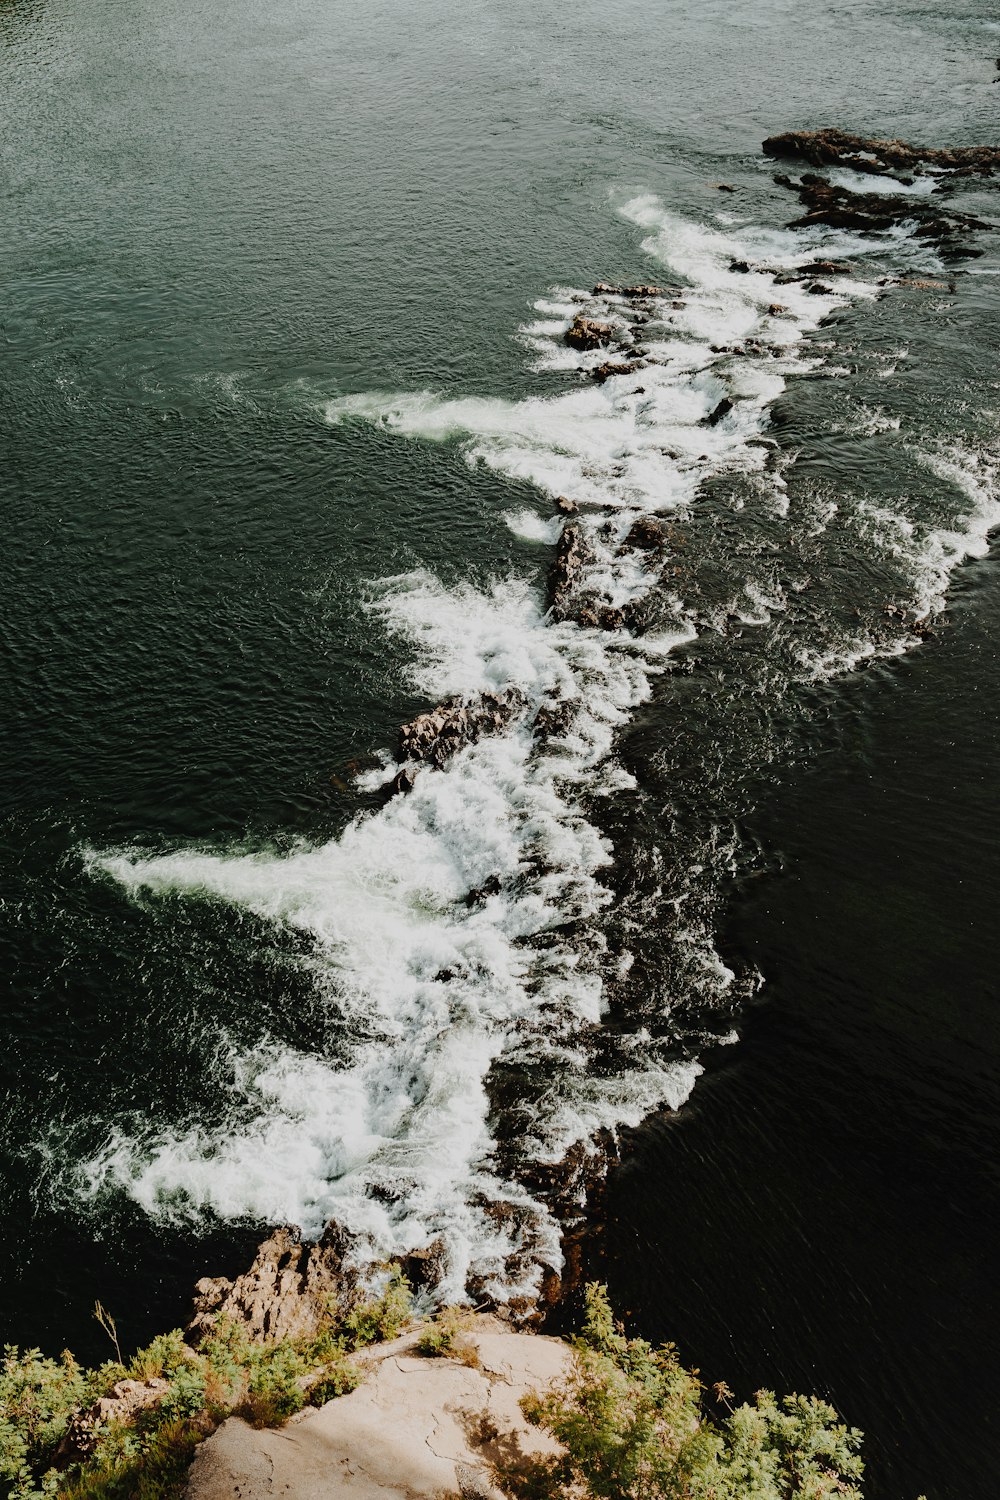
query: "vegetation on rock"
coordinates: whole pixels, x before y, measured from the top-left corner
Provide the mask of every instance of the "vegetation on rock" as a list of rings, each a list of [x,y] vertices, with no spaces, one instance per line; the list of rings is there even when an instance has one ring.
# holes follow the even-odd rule
[[[572,1375],[543,1394],[526,1397],[521,1406],[529,1419],[552,1434],[563,1445],[564,1453],[498,1469],[497,1480],[517,1500],[584,1500],[837,1500],[861,1500],[860,1432],[842,1424],[832,1406],[814,1397],[788,1396],[780,1403],[770,1391],[759,1392],[752,1403],[732,1408],[725,1386],[715,1388],[724,1417],[713,1421],[702,1412],[702,1387],[696,1375],[683,1367],[672,1345],[655,1349],[644,1340],[627,1338],[613,1318],[606,1289],[595,1283],[587,1287],[587,1312],[582,1336],[575,1340],[576,1358]]]
[[[58,1360],[6,1345],[0,1365],[0,1494],[11,1500],[174,1500],[181,1495],[196,1446],[230,1415],[238,1415],[256,1427],[281,1425],[306,1405],[318,1406],[355,1388],[361,1377],[347,1356],[366,1345],[395,1337],[409,1317],[410,1293],[404,1277],[393,1266],[381,1296],[360,1303],[342,1320],[331,1304],[328,1318],[314,1338],[253,1343],[238,1323],[224,1319],[194,1350],[179,1330],[160,1336],[125,1363],[110,1361],[94,1369],[83,1369],[68,1351]],[[136,1405],[143,1386],[154,1387],[155,1401]]]

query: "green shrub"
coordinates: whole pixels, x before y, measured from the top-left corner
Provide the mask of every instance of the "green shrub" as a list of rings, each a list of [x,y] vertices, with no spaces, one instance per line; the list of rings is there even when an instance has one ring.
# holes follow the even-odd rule
[[[480,1362],[478,1352],[468,1334],[473,1320],[467,1309],[451,1307],[445,1309],[424,1329],[417,1343],[418,1352],[429,1357],[448,1357],[477,1368]]]
[[[356,1349],[378,1342],[391,1340],[399,1334],[410,1318],[412,1301],[410,1285],[397,1264],[388,1267],[386,1287],[379,1297],[362,1303],[349,1314],[344,1323],[352,1348]]]
[[[770,1392],[759,1392],[752,1405],[741,1405],[717,1425],[701,1415],[701,1386],[695,1375],[684,1369],[672,1345],[655,1349],[642,1339],[628,1339],[614,1321],[606,1289],[594,1283],[586,1291],[587,1313],[582,1335],[576,1341],[572,1373],[543,1394],[527,1396],[521,1404],[528,1418],[560,1440],[564,1453],[498,1471],[498,1480],[513,1494],[531,1500],[590,1496],[597,1500],[807,1500],[861,1500],[860,1433],[841,1424],[833,1408],[818,1399],[792,1395],[779,1404]]]

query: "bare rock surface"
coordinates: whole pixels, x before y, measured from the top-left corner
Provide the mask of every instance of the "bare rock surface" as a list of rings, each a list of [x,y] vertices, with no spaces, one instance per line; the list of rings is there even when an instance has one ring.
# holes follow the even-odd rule
[[[564,336],[566,344],[581,351],[587,351],[601,347],[612,342],[615,335],[614,327],[609,324],[577,314]]]
[[[257,1430],[232,1417],[196,1452],[185,1500],[328,1500],[332,1495],[349,1500],[459,1500],[500,1500],[488,1470],[491,1462],[556,1451],[554,1441],[528,1423],[518,1407],[521,1396],[569,1373],[573,1354],[561,1341],[537,1335],[513,1333],[493,1318],[476,1318],[465,1340],[471,1365],[444,1358],[425,1358],[416,1353],[417,1332],[366,1352],[367,1377],[357,1390],[296,1418],[281,1430]]]

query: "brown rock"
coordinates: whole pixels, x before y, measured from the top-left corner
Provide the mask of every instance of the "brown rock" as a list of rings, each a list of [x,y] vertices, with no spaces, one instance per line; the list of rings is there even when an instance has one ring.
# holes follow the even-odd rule
[[[554,502],[557,509],[564,514],[571,515],[579,512],[579,505],[573,500],[563,496],[558,496]]]
[[[419,761],[441,769],[459,750],[487,735],[500,732],[524,706],[524,696],[518,688],[512,687],[498,693],[486,692],[473,701],[449,700],[401,727],[399,734],[399,760],[404,761]]]
[[[609,361],[594,369],[591,373],[594,380],[598,383],[603,384],[613,376],[629,374],[641,367],[641,361],[623,362]]]
[[[650,551],[662,551],[667,545],[666,531],[662,523],[652,517],[642,516],[635,521],[625,539],[625,547]]]
[[[582,315],[577,315],[564,336],[566,344],[581,351],[588,351],[610,343],[613,339],[615,331],[612,325],[588,318]]]
[[[833,165],[849,167],[860,172],[877,175],[892,171],[909,171],[925,164],[938,166],[953,172],[991,174],[1000,167],[1000,148],[988,146],[941,149],[912,145],[897,139],[868,138],[829,128],[812,131],[789,132],[768,138],[762,143],[765,154],[774,157],[799,157],[814,165]]]

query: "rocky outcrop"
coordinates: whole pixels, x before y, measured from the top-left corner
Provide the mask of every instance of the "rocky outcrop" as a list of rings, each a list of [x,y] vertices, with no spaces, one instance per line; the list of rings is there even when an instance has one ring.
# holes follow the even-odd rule
[[[592,371],[592,377],[597,383],[604,384],[611,376],[627,375],[641,368],[644,363],[640,360],[626,362],[618,361],[608,361]]]
[[[520,1408],[521,1396],[565,1378],[572,1368],[573,1353],[561,1340],[506,1330],[493,1319],[473,1318],[462,1337],[461,1360],[420,1356],[416,1349],[419,1330],[358,1357],[367,1376],[357,1390],[293,1418],[284,1429],[255,1430],[238,1418],[231,1418],[197,1449],[186,1492],[186,1500],[260,1500],[281,1494],[299,1500],[494,1500],[504,1500],[492,1480],[492,1464],[516,1465],[519,1457],[558,1453],[556,1441],[527,1421]]]
[[[711,427],[715,427],[733,410],[734,402],[728,396],[722,398],[704,420]]]
[[[564,336],[565,341],[569,346],[581,351],[589,351],[606,345],[614,341],[615,331],[613,325],[577,314]]]
[[[458,699],[449,700],[401,727],[399,734],[399,759],[405,762],[420,762],[440,769],[460,750],[485,736],[500,733],[525,706],[526,699],[519,689],[511,687],[503,691],[483,693],[478,699],[468,702]]]
[[[642,299],[663,295],[663,289],[657,286],[640,284],[636,285],[620,286],[602,283],[598,283],[594,288],[594,295],[610,295],[623,297],[629,299]]]
[[[815,166],[839,166],[870,174],[919,172],[924,166],[933,166],[954,175],[991,174],[1000,168],[1000,148],[989,146],[942,149],[912,145],[897,139],[870,138],[830,128],[811,131],[795,131],[769,137],[762,143],[765,154],[778,158],[800,158]]]
[[[64,1467],[81,1462],[90,1454],[104,1429],[111,1423],[130,1424],[139,1412],[157,1405],[171,1388],[171,1382],[163,1377],[146,1380],[124,1379],[115,1384],[108,1395],[97,1400],[89,1407],[74,1413],[55,1454],[56,1467]]]
[[[223,1278],[204,1278],[197,1282],[193,1316],[185,1335],[194,1347],[210,1334],[222,1317],[241,1325],[253,1341],[268,1343],[292,1337],[311,1337],[329,1316],[332,1302],[344,1309],[345,1294],[353,1298],[352,1278],[343,1274],[343,1260],[350,1241],[339,1227],[331,1223],[317,1244],[302,1244],[298,1230],[292,1227],[279,1228],[259,1247],[252,1266],[233,1282]]]
[[[588,565],[594,561],[594,555],[581,523],[571,521],[564,526],[559,539],[556,555],[550,569],[548,583],[548,603],[552,616],[556,621],[573,617],[572,596],[581,586],[584,573]]]

